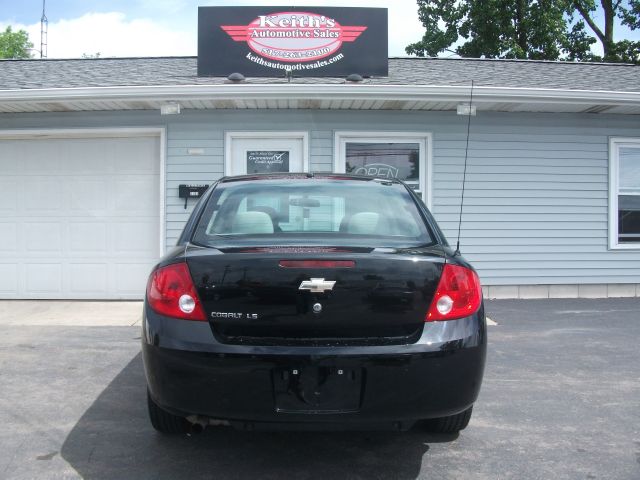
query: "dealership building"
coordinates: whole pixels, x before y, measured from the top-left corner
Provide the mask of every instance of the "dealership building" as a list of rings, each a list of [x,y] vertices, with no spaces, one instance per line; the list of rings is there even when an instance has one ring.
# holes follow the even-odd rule
[[[160,255],[174,245],[202,187],[226,175],[271,171],[342,172],[402,178],[419,192],[452,243],[456,244],[468,127],[469,131],[465,194],[460,242],[462,253],[476,266],[488,297],[595,297],[640,295],[640,66],[617,64],[430,58],[388,58],[384,49],[385,75],[353,70],[348,76],[318,72],[300,74],[276,69],[254,76],[250,67],[203,75],[197,57],[18,60],[0,60],[0,299],[139,299],[143,294],[147,274]],[[238,48],[247,60],[248,44],[233,38]],[[354,33],[351,44],[367,40]]]

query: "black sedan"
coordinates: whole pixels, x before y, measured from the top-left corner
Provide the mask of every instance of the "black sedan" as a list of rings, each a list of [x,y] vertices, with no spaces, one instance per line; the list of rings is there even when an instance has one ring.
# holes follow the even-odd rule
[[[148,388],[148,406],[152,425],[163,433],[179,433],[214,425],[230,425],[245,429],[407,429],[417,422],[434,432],[452,433],[466,428],[481,385],[486,353],[486,328],[481,286],[475,270],[447,242],[429,211],[413,191],[400,181],[326,174],[274,174],[223,178],[210,188],[195,208],[175,248],[163,258],[150,275],[145,299],[142,348]]]

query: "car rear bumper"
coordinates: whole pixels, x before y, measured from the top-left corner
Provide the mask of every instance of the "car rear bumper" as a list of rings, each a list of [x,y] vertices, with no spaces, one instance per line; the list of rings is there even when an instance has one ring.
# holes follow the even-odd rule
[[[173,330],[175,320],[145,314],[143,342],[143,356],[149,391],[155,402],[166,410],[179,415],[197,415],[234,422],[239,426],[250,429],[260,424],[321,424],[327,427],[347,428],[351,425],[391,425],[395,428],[407,428],[416,420],[452,415],[467,409],[477,398],[482,380],[486,351],[486,330],[483,309],[477,314],[462,320],[427,323],[419,341],[415,344],[373,347],[263,347],[217,344],[207,323],[178,321],[181,325],[180,330]],[[345,380],[335,375],[352,375],[351,380]],[[305,379],[298,382],[294,375],[303,375]]]

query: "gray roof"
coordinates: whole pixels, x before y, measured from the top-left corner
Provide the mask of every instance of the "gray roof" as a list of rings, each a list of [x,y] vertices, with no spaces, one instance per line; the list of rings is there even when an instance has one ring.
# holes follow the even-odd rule
[[[640,92],[640,66],[621,64],[556,62],[541,61],[426,58],[389,58],[389,77],[365,78],[365,83],[381,85],[467,85],[473,79],[476,86],[539,88],[569,90]],[[226,77],[197,77],[197,57],[146,57],[142,58],[129,58],[18,60],[0,60],[0,90],[34,89],[39,88],[179,85],[214,84],[225,83]],[[303,77],[292,79],[293,83],[343,83],[345,78],[319,78]],[[287,83],[285,78],[255,78],[247,78],[247,83]]]

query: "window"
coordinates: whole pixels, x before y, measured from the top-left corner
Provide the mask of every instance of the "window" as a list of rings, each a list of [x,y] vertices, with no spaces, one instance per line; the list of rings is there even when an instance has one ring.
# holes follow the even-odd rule
[[[387,182],[331,180],[262,180],[222,183],[216,187],[199,222],[194,238],[195,243],[216,246],[219,242],[232,241],[235,246],[245,242],[269,245],[280,244],[306,245],[308,241],[340,245],[376,247],[391,246],[413,246],[433,243],[432,238],[414,202],[404,186]]]
[[[610,142],[610,210],[609,214],[610,234],[610,247],[618,249],[629,248],[640,248],[640,139],[620,138],[613,138]]]
[[[430,135],[426,133],[396,132],[335,132],[335,148],[336,154],[335,171],[353,174],[373,176],[380,178],[396,178],[402,180],[419,193],[426,204],[430,206],[430,193],[428,187],[428,180],[430,176]]]
[[[374,176],[381,178],[396,178],[416,185],[419,181],[419,143],[368,143],[346,142],[346,156],[345,173]]]

